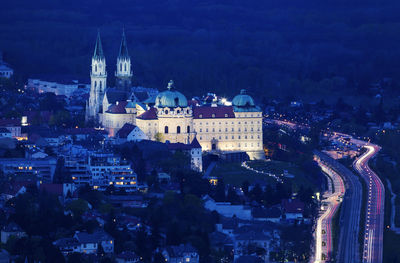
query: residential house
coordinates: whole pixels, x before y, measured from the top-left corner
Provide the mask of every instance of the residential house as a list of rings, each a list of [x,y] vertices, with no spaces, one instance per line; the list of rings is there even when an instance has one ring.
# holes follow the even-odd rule
[[[127,251],[125,251],[115,257],[117,263],[133,263],[142,262],[142,261],[138,255],[137,255],[133,252]]]
[[[281,215],[282,213],[280,207],[276,206],[269,208],[256,207],[252,209],[252,215],[254,220],[261,221],[268,221],[276,223],[279,223],[281,219]]]
[[[127,192],[137,191],[137,174],[133,171],[129,162],[111,153],[102,152],[101,150],[96,152],[91,152],[89,155],[88,169],[92,179],[91,185],[92,185],[94,189],[105,190],[109,186],[113,186],[118,189],[123,189]]]
[[[11,132],[7,129],[2,127],[0,127],[0,137],[5,138],[11,138],[12,136]]]
[[[3,244],[7,243],[7,242],[10,237],[14,237],[19,238],[26,236],[26,234],[17,224],[12,222],[13,223],[10,223],[1,229],[1,243]]]
[[[191,160],[191,169],[200,172],[202,172],[203,168],[202,159],[202,148],[196,137],[195,137],[191,143],[190,144],[178,143],[168,143],[167,141],[167,146],[169,150],[173,152],[180,151],[187,153],[190,156]]]
[[[218,212],[220,214],[226,217],[236,217],[240,219],[247,220],[253,219],[252,218],[251,209],[249,206],[245,205],[232,205],[231,203],[227,202],[217,202],[210,197],[211,196],[206,195],[203,199],[204,203],[204,207],[208,210],[212,211],[214,210]]]
[[[57,240],[52,243],[65,255],[72,253],[96,254],[98,250],[100,245],[101,245],[105,253],[114,253],[114,240],[112,237],[102,230],[100,230],[90,234],[86,232],[79,232],[78,230],[72,238],[64,238]]]
[[[0,119],[0,128],[5,128],[11,132],[11,137],[16,138],[20,138],[21,136],[21,120],[19,119]]]
[[[0,167],[1,171],[5,174],[12,174],[18,176],[34,176],[43,181],[44,182],[52,182],[57,162],[56,158],[52,157],[48,157],[44,158],[37,159],[31,158],[0,158]]]
[[[287,220],[291,221],[292,220],[301,220],[303,219],[303,215],[305,204],[301,201],[298,199],[283,199],[281,203],[282,209],[286,219]]]
[[[115,142],[119,144],[121,144],[125,142],[130,141],[136,142],[137,141],[148,140],[148,138],[141,129],[137,126],[129,123],[125,123],[124,125],[116,134]]]
[[[175,263],[199,263],[199,255],[196,249],[194,248],[189,244],[182,244],[178,246],[169,246],[164,249],[162,253],[166,261],[166,262]]]

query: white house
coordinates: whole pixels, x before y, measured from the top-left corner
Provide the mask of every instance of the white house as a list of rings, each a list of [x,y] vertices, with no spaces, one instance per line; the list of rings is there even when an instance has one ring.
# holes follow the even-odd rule
[[[98,231],[91,234],[85,232],[81,232],[77,231],[73,237],[74,238],[65,238],[56,240],[53,244],[58,247],[63,254],[66,255],[73,253],[93,254],[97,253],[99,246],[101,245],[105,253],[114,253],[114,239],[104,231]]]
[[[11,223],[6,226],[2,228],[1,233],[1,243],[5,244],[6,242],[7,244],[8,239],[13,236],[19,238],[20,238],[27,235],[26,234],[18,225],[14,223]]]
[[[199,261],[199,255],[195,248],[194,248],[189,244],[182,244],[178,246],[172,246],[166,247],[162,253],[164,257],[166,262],[175,263],[198,263]]]
[[[195,171],[202,172],[202,147],[196,138],[196,136],[190,144],[176,143],[167,143],[167,146],[169,150],[173,152],[180,151],[185,152],[190,156],[191,160],[191,169]]]
[[[116,136],[116,140],[118,143],[122,143],[128,141],[134,141],[134,142],[138,141],[147,140],[148,138],[140,128],[135,125],[129,124],[130,123],[125,123],[121,129],[117,132]]]
[[[283,212],[286,218],[286,220],[302,220],[303,218],[304,207],[305,205],[303,202],[298,199],[284,199],[281,204]]]
[[[0,60],[0,78],[6,78],[8,79],[12,77],[13,73],[13,69],[8,65]]]
[[[240,219],[246,220],[250,220],[252,219],[251,208],[247,206],[243,205],[232,205],[231,203],[227,202],[217,202],[207,195],[203,198],[204,203],[204,207],[208,210],[212,211],[214,210],[216,211],[223,216],[231,218],[232,217],[236,217]]]
[[[0,128],[0,137],[5,138],[11,138],[12,136],[11,132],[7,129],[5,128]]]

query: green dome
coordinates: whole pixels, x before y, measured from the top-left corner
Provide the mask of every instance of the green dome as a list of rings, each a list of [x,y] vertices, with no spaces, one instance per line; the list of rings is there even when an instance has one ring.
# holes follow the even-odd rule
[[[177,91],[173,88],[173,81],[168,82],[168,90],[162,92],[158,94],[155,100],[155,106],[159,108],[168,107],[172,108],[175,107],[187,107],[188,103],[186,97],[181,93]]]
[[[232,105],[238,107],[254,107],[255,105],[254,101],[252,97],[246,94],[246,90],[242,89],[239,95],[235,96],[232,101]]]

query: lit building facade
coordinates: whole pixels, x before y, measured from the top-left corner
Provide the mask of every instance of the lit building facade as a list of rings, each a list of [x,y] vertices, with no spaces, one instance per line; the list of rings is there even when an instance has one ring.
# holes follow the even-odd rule
[[[129,162],[125,161],[118,157],[112,154],[99,152],[95,153],[91,153],[89,157],[88,170],[92,180],[91,184],[94,189],[101,190],[105,190],[109,186],[113,186],[117,189],[123,189],[127,192],[132,192],[137,190],[137,176],[131,168]]]
[[[117,88],[105,88],[106,80],[105,61],[99,35],[97,41],[95,51],[92,61],[92,82],[90,96],[87,109],[87,119],[97,120],[109,133],[113,138],[121,128],[127,123],[137,126],[151,140],[175,143],[191,144],[196,137],[204,151],[241,152],[246,152],[251,159],[264,159],[262,139],[262,110],[256,106],[252,97],[246,94],[245,89],[232,99],[232,105],[213,103],[197,106],[190,104],[184,95],[176,90],[172,81],[168,83],[167,89],[156,96],[153,106],[144,106],[140,103],[133,100],[129,92],[132,78],[131,61],[128,54],[126,40],[123,34],[119,56],[117,60]]]

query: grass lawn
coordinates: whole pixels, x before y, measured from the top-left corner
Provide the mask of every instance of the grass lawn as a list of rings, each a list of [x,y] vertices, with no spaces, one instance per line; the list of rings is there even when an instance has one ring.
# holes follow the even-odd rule
[[[243,182],[247,180],[251,183],[258,181],[265,181],[266,183],[275,185],[276,183],[275,179],[272,178],[265,175],[259,174],[246,169],[241,167],[241,163],[225,163],[219,162],[213,170],[211,174],[212,176],[216,176],[223,179],[225,184],[230,184],[236,186],[241,186]]]
[[[225,163],[219,162],[212,172],[212,176],[217,176],[223,179],[226,184],[231,184],[236,186],[240,186],[246,179],[251,183],[257,181],[264,181],[268,184],[274,185],[277,183],[275,179],[268,176],[251,171],[241,167],[241,163]],[[284,182],[292,182],[294,186],[298,188],[301,186],[310,187],[315,190],[316,186],[299,167],[293,164],[287,162],[273,161],[251,161],[246,163],[253,168],[260,171],[269,172],[275,174],[283,174],[284,170],[287,170],[289,174],[293,175],[295,178],[283,178]]]

